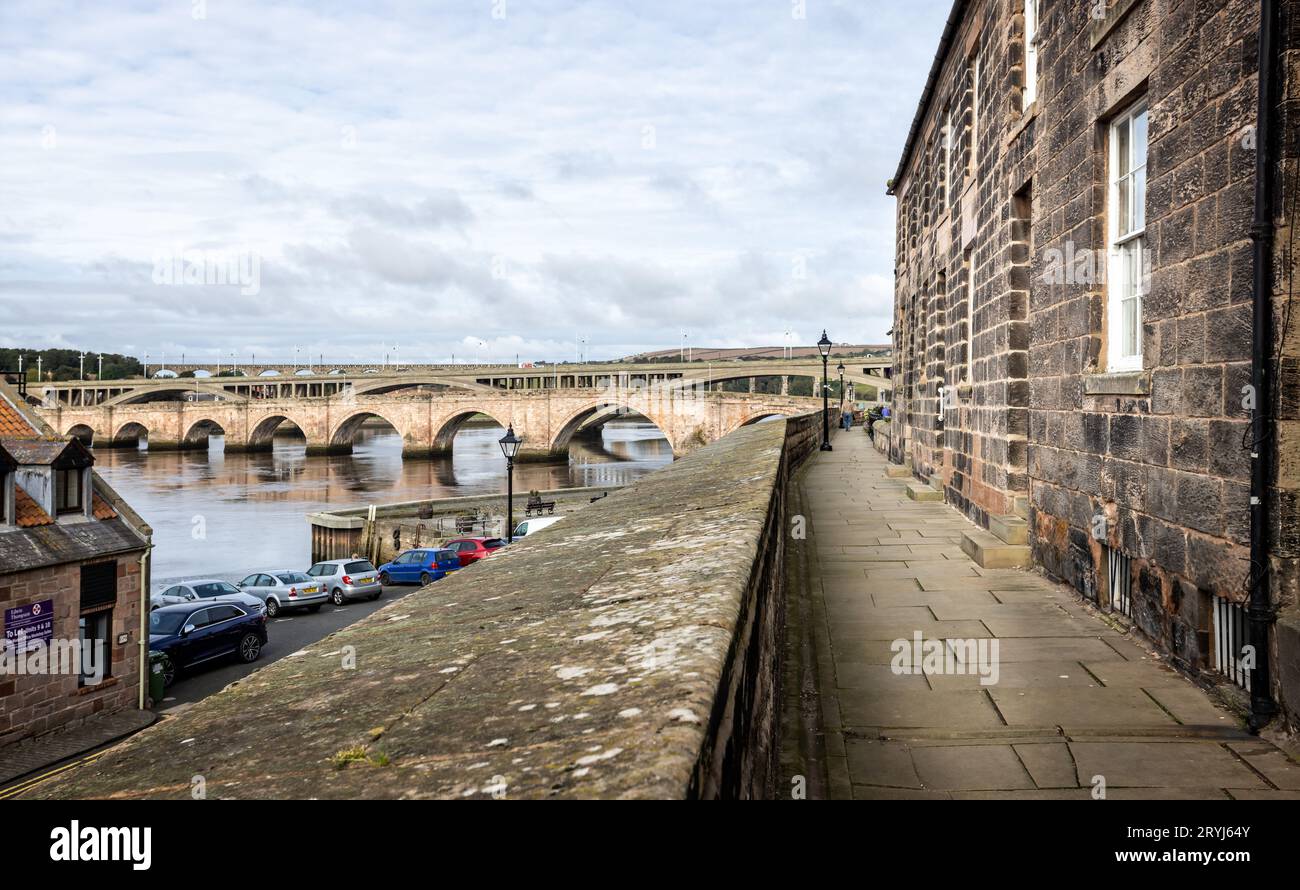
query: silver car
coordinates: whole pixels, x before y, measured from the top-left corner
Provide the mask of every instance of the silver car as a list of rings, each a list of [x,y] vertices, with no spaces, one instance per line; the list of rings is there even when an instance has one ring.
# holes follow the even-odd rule
[[[262,600],[240,590],[229,582],[218,579],[197,579],[170,586],[152,596],[150,606],[151,611],[162,606],[205,600],[224,601],[243,606],[255,612],[266,612],[266,606]]]
[[[329,595],[330,601],[337,606],[342,606],[347,600],[360,599],[376,600],[383,594],[383,588],[378,579],[378,574],[374,566],[367,560],[349,558],[323,561],[316,563],[307,571],[307,575],[319,581]]]
[[[302,572],[291,570],[277,570],[251,574],[237,585],[241,591],[256,597],[265,603],[267,618],[275,618],[283,608],[305,608],[315,613],[327,601],[329,594],[321,583]]]

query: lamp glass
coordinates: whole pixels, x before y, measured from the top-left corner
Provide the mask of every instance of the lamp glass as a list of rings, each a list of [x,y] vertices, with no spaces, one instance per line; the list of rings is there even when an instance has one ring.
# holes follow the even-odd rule
[[[817,344],[821,355],[825,358],[829,355],[832,344],[827,335],[826,331],[824,330],[821,338]]]
[[[522,440],[516,436],[511,425],[508,429],[506,434],[498,441],[503,454],[507,460],[514,460]]]

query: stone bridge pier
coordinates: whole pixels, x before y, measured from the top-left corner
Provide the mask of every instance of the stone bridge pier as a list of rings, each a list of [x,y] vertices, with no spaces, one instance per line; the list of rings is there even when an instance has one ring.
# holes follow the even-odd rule
[[[447,391],[322,397],[125,402],[94,406],[53,405],[40,411],[63,434],[76,436],[97,447],[136,447],[143,437],[151,450],[206,449],[210,435],[223,434],[227,452],[271,450],[275,431],[291,423],[304,433],[309,454],[349,454],[361,425],[374,418],[387,422],[403,437],[403,455],[418,457],[450,455],[455,434],[472,418],[485,415],[504,427],[510,425],[523,440],[518,457],[520,461],[565,461],[573,437],[619,414],[635,412],[656,425],[668,440],[675,456],[682,456],[741,427],[767,418],[795,416],[818,406],[817,399],[665,387],[523,391]]]

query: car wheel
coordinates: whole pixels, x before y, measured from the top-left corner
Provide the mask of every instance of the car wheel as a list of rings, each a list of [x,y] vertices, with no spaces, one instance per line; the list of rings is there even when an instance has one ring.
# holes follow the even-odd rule
[[[382,591],[369,596],[368,598],[371,602],[379,599],[382,595]]]
[[[248,633],[241,639],[238,651],[239,659],[244,663],[251,663],[255,661],[259,658],[262,646],[261,640],[256,634]]]
[[[387,585],[391,584],[391,579],[390,575],[386,572],[381,572],[379,576],[380,581],[382,585]]]
[[[271,619],[275,618],[279,613],[280,609],[278,601],[273,598],[266,599],[267,617]]]
[[[176,670],[174,662],[169,657],[164,656],[162,663],[162,671],[164,688],[170,687],[173,683],[176,677]]]
[[[321,604],[316,604],[308,607],[307,610],[312,613],[317,613],[321,608]]]
[[[344,606],[346,599],[341,589],[336,589],[333,590],[331,598],[332,603],[336,606]]]
[[[432,583],[432,579],[429,573],[426,572],[421,574],[420,579],[421,585],[426,586]]]

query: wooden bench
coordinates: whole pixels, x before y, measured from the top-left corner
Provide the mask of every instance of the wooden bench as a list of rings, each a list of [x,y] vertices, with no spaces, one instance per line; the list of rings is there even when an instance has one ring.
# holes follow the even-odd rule
[[[544,512],[548,514],[554,514],[555,501],[543,501],[540,496],[535,492],[530,495],[525,508],[525,516],[530,517],[535,514],[540,515]]]

